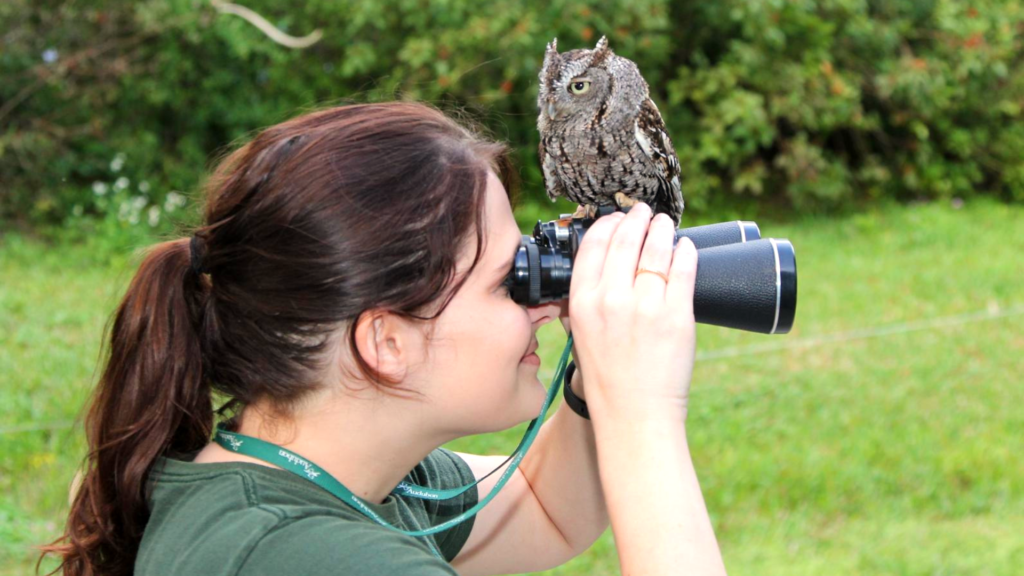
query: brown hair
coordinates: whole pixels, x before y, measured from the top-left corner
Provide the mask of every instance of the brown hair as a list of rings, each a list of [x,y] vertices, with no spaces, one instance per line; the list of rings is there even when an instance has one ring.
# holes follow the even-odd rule
[[[205,223],[196,232],[204,273],[192,270],[189,237],[151,246],[109,324],[108,358],[85,420],[89,450],[82,483],[73,500],[63,536],[40,550],[61,556],[60,570],[70,576],[131,574],[148,514],[145,480],[157,456],[193,452],[208,444],[214,424],[213,391],[225,395],[234,411],[259,399],[284,409],[317,386],[331,334],[348,321],[347,342],[362,375],[388,393],[403,393],[397,382],[386,381],[357,353],[353,326],[364,312],[378,308],[428,325],[440,314],[466,279],[452,285],[458,255],[474,229],[477,242],[471,272],[483,251],[487,170],[497,173],[515,204],[517,183],[505,145],[488,141],[439,111],[422,104],[397,102],[343,106],[305,114],[265,130],[222,161],[206,185]]]

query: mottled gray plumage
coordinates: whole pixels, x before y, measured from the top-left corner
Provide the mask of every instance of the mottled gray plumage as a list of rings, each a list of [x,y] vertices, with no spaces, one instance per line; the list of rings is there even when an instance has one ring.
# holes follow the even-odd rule
[[[548,195],[552,200],[562,195],[581,205],[575,216],[595,215],[597,206],[606,205],[630,206],[639,200],[648,203],[654,211],[668,214],[678,226],[684,206],[680,186],[679,162],[657,107],[650,98],[647,84],[633,62],[612,52],[603,36],[593,50],[576,49],[561,54],[557,53],[557,38],[548,44],[540,74],[538,130],[541,138],[539,152]]]

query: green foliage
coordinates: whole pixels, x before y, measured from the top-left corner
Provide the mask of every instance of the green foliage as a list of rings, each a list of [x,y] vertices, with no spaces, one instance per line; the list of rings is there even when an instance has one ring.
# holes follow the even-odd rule
[[[322,28],[324,39],[307,50],[284,49],[240,17],[220,14],[205,0],[93,0],[89,2],[8,0],[0,7],[0,79],[0,218],[59,223],[79,210],[85,217],[103,212],[91,196],[93,183],[119,177],[150,184],[149,203],[162,204],[170,190],[193,192],[209,162],[235,140],[305,109],[335,103],[409,98],[481,119],[497,137],[515,143],[529,195],[544,198],[536,154],[536,77],[545,43],[557,35],[562,49],[591,45],[604,33],[617,53],[637,61],[660,105],[685,169],[684,194],[691,208],[758,203],[818,210],[879,198],[967,197],[984,192],[1015,200],[1024,200],[1024,65],[1020,56],[1024,17],[1021,1],[907,0],[885,3],[875,0],[723,0],[719,2],[558,0],[479,3],[468,0],[310,1],[292,6],[269,0],[244,2],[287,33],[300,36]],[[122,153],[129,168],[115,175],[109,164]]]
[[[687,158],[687,193],[698,198],[723,188],[740,195],[784,194],[796,206],[831,205],[853,199],[971,196],[989,190],[1007,198],[1024,199],[1020,175],[1024,165],[1024,132],[1019,121],[1024,94],[1020,46],[1024,17],[1020,2],[967,2],[951,0],[881,2],[860,0],[802,1],[730,1],[698,4],[688,12],[687,28],[703,31],[680,47],[681,62],[666,90],[671,109],[687,111],[669,118],[679,154]]]

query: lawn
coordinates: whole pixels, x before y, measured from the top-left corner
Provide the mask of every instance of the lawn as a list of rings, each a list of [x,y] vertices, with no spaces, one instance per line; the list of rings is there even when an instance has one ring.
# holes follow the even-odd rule
[[[701,485],[731,575],[1019,574],[1024,559],[1024,391],[1019,382],[1024,372],[1024,209],[979,200],[956,209],[946,202],[886,208],[841,218],[808,218],[777,224],[761,223],[764,235],[789,238],[797,249],[800,294],[795,329],[787,336],[766,336],[701,326],[688,429]],[[0,575],[31,573],[34,557],[27,549],[56,535],[66,505],[67,485],[83,452],[82,434],[73,424],[95,379],[102,327],[133,272],[132,252],[75,244],[48,245],[13,234],[0,237]],[[614,542],[610,529],[587,553],[549,574],[618,574]],[[503,433],[460,439],[448,447],[469,452],[507,453],[516,446],[525,425]],[[548,382],[565,337],[553,323],[541,332],[542,381]]]

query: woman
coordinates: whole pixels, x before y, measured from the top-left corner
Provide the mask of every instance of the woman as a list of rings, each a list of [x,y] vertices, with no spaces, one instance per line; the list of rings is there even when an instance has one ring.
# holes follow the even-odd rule
[[[673,225],[644,206],[602,218],[589,230],[577,256],[569,301],[527,308],[511,300],[503,283],[522,238],[512,215],[513,174],[505,146],[487,141],[421,103],[392,103],[338,107],[304,115],[265,130],[222,162],[208,182],[204,224],[190,237],[158,244],[146,255],[116,313],[110,334],[109,357],[87,419],[90,458],[62,539],[44,550],[61,555],[65,574],[501,574],[552,569],[586,550],[612,522],[624,573],[667,574],[685,566],[694,574],[725,572],[687,450],[684,426],[694,344],[692,294],[697,254],[688,240],[672,251]],[[380,525],[380,520],[405,531],[422,530],[458,516],[491,491],[498,474],[450,500],[425,500],[391,493],[402,481],[435,489],[459,488],[497,469],[506,458],[455,453],[439,447],[460,436],[498,431],[538,417],[546,392],[537,377],[536,329],[557,318],[576,330],[574,392],[588,403],[591,421],[562,406],[548,421],[506,486],[474,517],[435,534],[413,537]],[[268,443],[295,461],[320,467],[307,478],[239,448]],[[313,482],[334,478],[357,498],[347,503]],[[214,443],[214,400],[230,418]],[[664,274],[637,274],[638,265]]]

